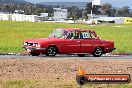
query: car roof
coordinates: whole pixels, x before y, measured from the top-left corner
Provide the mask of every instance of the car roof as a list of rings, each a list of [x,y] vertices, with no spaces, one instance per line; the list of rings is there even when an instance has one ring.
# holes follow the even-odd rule
[[[95,32],[93,30],[87,29],[75,28],[60,28],[68,31],[74,31],[75,30],[80,31],[84,31]]]

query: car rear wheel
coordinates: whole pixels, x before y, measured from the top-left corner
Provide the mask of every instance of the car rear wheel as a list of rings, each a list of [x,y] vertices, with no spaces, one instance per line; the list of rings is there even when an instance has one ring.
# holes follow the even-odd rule
[[[103,49],[100,47],[96,47],[93,53],[91,54],[95,57],[100,57],[103,53]]]
[[[41,54],[39,53],[31,52],[29,53],[33,56],[39,56]]]
[[[57,48],[54,46],[49,46],[46,51],[46,54],[44,55],[49,56],[55,56],[57,53]]]
[[[84,57],[86,55],[84,54],[78,54],[79,57]]]

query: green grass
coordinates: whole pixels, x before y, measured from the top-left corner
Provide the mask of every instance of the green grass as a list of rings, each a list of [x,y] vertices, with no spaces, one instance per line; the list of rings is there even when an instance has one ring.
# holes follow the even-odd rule
[[[48,36],[52,31],[53,29],[60,28],[67,28],[71,27],[78,28],[83,28],[95,30],[100,37],[101,39],[106,40],[111,40],[115,42],[115,46],[117,49],[113,52],[132,52],[132,25],[117,25],[120,26],[124,26],[122,27],[114,27],[113,28],[114,24],[105,26],[106,25],[92,26],[81,24],[71,24],[57,23],[53,23],[37,22],[31,23],[33,22],[22,22],[4,21],[0,21],[0,53],[3,53],[12,52],[16,53],[24,51],[23,47],[22,49],[23,41],[26,39],[35,38],[39,38],[48,37]]]
[[[75,82],[67,84],[63,83],[53,82],[47,83],[41,80],[42,81],[38,80],[40,81],[36,80],[37,81],[33,80],[8,80],[4,81],[0,81],[0,88],[132,88],[132,84],[87,84],[83,86],[80,86]]]
[[[0,81],[0,88],[36,88],[36,87],[38,83],[36,81],[28,80],[8,80],[4,81]]]

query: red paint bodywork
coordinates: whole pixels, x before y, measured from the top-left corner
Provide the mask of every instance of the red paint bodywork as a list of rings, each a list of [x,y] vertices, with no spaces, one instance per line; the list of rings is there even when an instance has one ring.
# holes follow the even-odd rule
[[[110,41],[100,40],[96,33],[94,32],[96,31],[88,30],[83,29],[85,30],[83,30],[79,28],[62,28],[65,30],[70,31],[68,32],[72,31],[76,31],[74,30],[79,31],[92,32],[96,37],[97,38],[83,39],[68,39],[56,38],[52,37],[46,38],[34,39],[30,39],[23,42],[34,43],[39,43],[40,46],[39,47],[33,46],[24,45],[23,47],[27,50],[27,49],[31,51],[27,51],[29,52],[44,53],[46,52],[46,48],[50,46],[56,46],[58,48],[59,52],[59,54],[72,54],[76,53],[74,54],[79,53],[92,53],[96,47],[102,47],[104,51],[104,53],[112,52],[115,48],[114,47],[114,42]]]

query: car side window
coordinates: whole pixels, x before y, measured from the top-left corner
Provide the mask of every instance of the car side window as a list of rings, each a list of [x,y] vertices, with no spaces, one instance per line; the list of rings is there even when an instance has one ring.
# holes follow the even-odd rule
[[[77,31],[72,31],[70,34],[70,38],[73,39],[79,39],[79,32]]]
[[[91,36],[89,32],[81,32],[80,35],[80,39],[87,39],[91,38]]]

